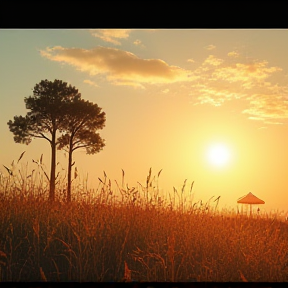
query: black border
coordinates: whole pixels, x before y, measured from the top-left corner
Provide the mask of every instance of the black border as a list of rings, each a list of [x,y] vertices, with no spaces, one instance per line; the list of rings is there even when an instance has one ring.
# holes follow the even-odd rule
[[[257,28],[274,29],[288,29],[288,19],[287,14],[288,8],[287,1],[278,0],[270,1],[241,1],[237,0],[221,1],[214,0],[210,1],[197,0],[191,1],[167,1],[163,2],[157,1],[73,1],[66,2],[62,1],[36,1],[22,1],[20,2],[3,0],[0,5],[0,29],[6,28],[15,29],[60,28],[65,29],[74,28],[132,28],[136,29],[155,28],[163,29],[168,28],[174,28],[181,29],[185,28],[214,29]]]

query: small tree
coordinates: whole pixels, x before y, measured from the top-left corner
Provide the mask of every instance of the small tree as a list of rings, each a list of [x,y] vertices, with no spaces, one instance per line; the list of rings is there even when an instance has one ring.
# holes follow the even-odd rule
[[[71,173],[72,167],[76,162],[72,163],[72,155],[74,151],[81,148],[85,148],[87,154],[94,154],[98,152],[105,146],[104,141],[97,132],[97,130],[102,129],[105,125],[106,118],[105,117],[105,113],[101,112],[101,108],[91,102],[83,100],[76,99],[67,106],[67,114],[65,114],[65,119],[63,128],[66,134],[61,135],[58,139],[59,144],[58,149],[66,148],[68,153],[68,160],[67,193],[67,202],[71,202],[71,181],[72,183]]]
[[[50,143],[51,149],[51,160],[50,183],[49,199],[54,202],[55,196],[55,183],[56,161],[57,131],[62,131],[63,122],[66,121],[65,114],[69,103],[80,99],[81,95],[76,88],[60,80],[55,79],[53,82],[46,79],[36,84],[33,90],[33,96],[25,97],[24,99],[27,109],[30,110],[25,117],[21,116],[14,116],[14,121],[11,120],[7,123],[11,132],[14,134],[14,141],[17,143],[23,143],[28,145],[32,140],[32,138],[41,138],[46,140]]]

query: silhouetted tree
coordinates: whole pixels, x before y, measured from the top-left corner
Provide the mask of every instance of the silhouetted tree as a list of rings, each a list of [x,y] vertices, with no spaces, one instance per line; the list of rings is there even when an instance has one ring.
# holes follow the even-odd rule
[[[25,97],[24,100],[26,105],[26,109],[30,110],[25,117],[21,116],[14,116],[14,121],[11,120],[7,123],[11,132],[14,134],[14,141],[17,143],[23,143],[28,145],[32,140],[32,138],[41,138],[46,140],[50,143],[51,149],[51,160],[50,183],[49,199],[54,202],[55,196],[55,181],[56,161],[57,131],[62,131],[63,122],[67,120],[64,116],[67,110],[67,104],[73,101],[80,100],[81,95],[76,88],[60,80],[55,79],[54,82],[46,80],[45,79],[36,84],[33,90],[33,96]]]
[[[91,102],[81,99],[77,99],[67,105],[68,112],[65,115],[65,119],[63,128],[64,134],[58,138],[59,144],[58,149],[67,148],[68,156],[67,202],[71,202],[71,173],[72,167],[76,162],[72,163],[72,155],[74,151],[81,148],[85,148],[87,154],[94,154],[98,152],[105,146],[104,141],[97,132],[97,130],[102,129],[105,125],[106,118],[105,117],[105,113],[100,111],[102,110],[98,105]]]

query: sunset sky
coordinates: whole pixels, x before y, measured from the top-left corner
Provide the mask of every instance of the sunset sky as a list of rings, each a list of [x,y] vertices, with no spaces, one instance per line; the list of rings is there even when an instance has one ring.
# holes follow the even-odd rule
[[[237,207],[237,199],[251,192],[267,203],[259,208],[288,211],[288,30],[202,29],[147,30],[47,29],[18,30],[0,29],[0,120],[1,142],[0,154],[1,174],[8,176],[4,166],[10,167],[12,161],[17,160],[22,152],[26,151],[22,161],[33,167],[32,159],[39,159],[43,152],[46,169],[50,171],[50,147],[47,141],[35,138],[29,146],[15,143],[6,123],[16,115],[25,115],[27,111],[24,102],[24,97],[30,96],[35,85],[45,79],[51,80],[60,79],[78,88],[83,98],[98,104],[106,114],[106,126],[99,134],[105,139],[106,145],[100,153],[87,156],[84,150],[74,152],[74,159],[80,175],[89,175],[89,185],[94,188],[105,171],[109,179],[120,181],[124,169],[126,181],[130,187],[137,186],[137,181],[144,184],[150,167],[154,176],[162,169],[158,185],[163,193],[173,192],[173,187],[180,189],[187,178],[187,190],[194,180],[195,200],[201,199],[205,202],[212,196],[221,196],[221,207]],[[66,168],[66,159],[60,150],[57,155],[62,167]],[[211,149],[222,155],[222,159],[215,159]]]

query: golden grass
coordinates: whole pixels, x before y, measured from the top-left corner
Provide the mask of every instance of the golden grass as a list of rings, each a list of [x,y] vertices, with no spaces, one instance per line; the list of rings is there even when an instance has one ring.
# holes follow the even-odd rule
[[[132,188],[124,187],[124,170],[121,186],[116,183],[118,191],[112,189],[111,182],[104,173],[104,179],[100,179],[98,188],[94,193],[86,191],[85,197],[79,197],[69,204],[58,200],[52,204],[45,200],[45,182],[42,188],[31,182],[25,183],[13,179],[14,175],[1,176],[0,191],[2,198],[0,202],[0,277],[1,281],[132,281],[186,281],[204,281],[227,282],[231,281],[284,282],[288,281],[288,224],[275,218],[261,216],[254,218],[236,214],[232,211],[216,211],[215,207],[193,203],[186,205],[189,201],[185,197],[185,182],[179,196],[177,191],[167,199],[160,198],[156,186],[150,185],[152,179],[150,170],[146,185]],[[175,203],[175,197],[180,199],[177,206]],[[116,201],[116,192],[121,200]]]

